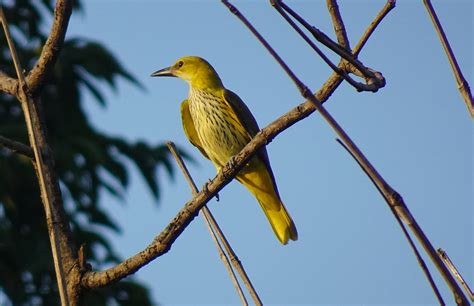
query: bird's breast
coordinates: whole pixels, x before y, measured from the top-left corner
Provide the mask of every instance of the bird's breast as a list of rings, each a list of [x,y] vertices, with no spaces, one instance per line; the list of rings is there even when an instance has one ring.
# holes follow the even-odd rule
[[[191,90],[189,94],[189,109],[194,125],[203,147],[209,157],[216,167],[221,167],[228,161],[230,157],[238,153],[245,145],[248,141],[242,131],[240,124],[232,110],[228,104],[223,98],[216,94],[202,90]]]

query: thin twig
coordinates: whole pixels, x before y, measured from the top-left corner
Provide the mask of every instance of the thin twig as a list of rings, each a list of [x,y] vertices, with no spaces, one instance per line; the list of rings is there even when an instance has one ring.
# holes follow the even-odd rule
[[[52,204],[54,196],[45,179],[46,175],[44,163],[41,150],[37,142],[39,137],[38,132],[33,127],[33,118],[32,114],[34,106],[28,88],[18,57],[8,26],[4,13],[3,8],[0,4],[0,18],[13,61],[19,82],[20,100],[24,114],[30,141],[34,154],[34,158],[37,170],[40,188],[45,210],[49,233],[55,270],[57,279],[58,289],[60,294],[61,304],[64,306],[69,306],[69,301],[67,289],[67,282],[63,265],[60,244],[58,222],[55,221],[56,217],[53,211]]]
[[[439,248],[438,247],[437,251],[439,255],[453,275],[456,277],[461,284],[468,295],[470,299],[470,300],[474,302],[474,294],[456,267],[447,254],[443,249]]]
[[[216,245],[219,255],[227,270],[236,289],[238,294],[241,299],[243,305],[249,305],[242,291],[241,287],[231,266],[229,259],[222,248],[217,238],[210,220],[212,214],[206,205],[200,210],[204,213],[203,214],[205,222],[209,230],[210,234]],[[166,144],[168,148],[174,157],[176,161],[187,181],[192,191],[193,197],[199,192],[185,164],[181,157],[177,151],[173,142],[169,141]]]
[[[24,144],[7,138],[0,135],[0,145],[6,148],[11,151],[11,152],[20,154],[25,156],[29,158],[34,158],[34,154],[32,148]]]
[[[367,80],[367,84],[373,84],[378,88],[385,86],[385,80],[380,73],[376,73],[372,70],[364,66],[356,57],[343,47],[342,47],[331,39],[325,34],[321,31],[315,27],[311,25],[298,14],[290,7],[281,0],[273,0],[274,3],[282,8],[287,12],[301,24],[320,42],[340,56],[348,62],[358,70],[363,77]]]
[[[430,16],[439,38],[448,58],[449,62],[451,66],[460,92],[465,102],[469,112],[472,118],[474,118],[474,104],[473,99],[468,82],[466,81],[458,64],[456,58],[445,33],[430,0],[423,0],[425,6]]]
[[[311,102],[330,126],[343,141],[364,168],[364,170],[368,173],[383,192],[388,200],[387,204],[393,207],[397,213],[412,230],[428,254],[454,294],[454,298],[457,304],[467,305],[467,300],[464,294],[445,266],[436,253],[431,243],[413,217],[400,194],[393,189],[377,171],[348,135],[321,103],[311,92],[309,88],[297,77],[283,60],[245,17],[240,13],[236,7],[231,4],[226,0],[221,0],[235,16],[242,21],[247,28],[251,31],[285,71],[295,84],[303,97],[311,101]]]
[[[306,100],[281,116],[260,131],[234,158],[233,163],[228,162],[211,182],[207,186],[207,190],[201,191],[179,211],[173,219],[163,231],[144,249],[140,252],[131,256],[119,264],[104,271],[92,271],[84,273],[81,279],[81,284],[85,289],[101,287],[121,279],[132,274],[151,261],[167,253],[173,243],[192,221],[201,207],[203,206],[233,179],[241,168],[260,148],[273,140],[276,136],[296,123],[304,119],[310,115],[316,110],[313,104],[308,100]],[[336,73],[332,73],[321,88],[314,95],[323,103],[328,100],[341,83],[343,79]],[[373,22],[377,23],[387,15],[381,13],[385,8],[377,15]],[[372,33],[367,31],[359,40],[367,40]],[[361,50],[356,47],[353,52]]]
[[[369,38],[378,26],[380,23],[385,17],[396,5],[396,0],[387,0],[387,1],[384,6],[379,12],[377,15],[367,28],[361,38],[358,42],[353,51],[352,54],[357,58],[360,52],[363,48],[367,42]]]
[[[433,279],[431,274],[418,249],[414,243],[405,226],[405,225],[393,207],[389,205],[393,214],[402,230],[404,235],[408,242],[417,259],[417,260],[437,298],[440,305],[444,306],[445,303],[442,297],[436,284]],[[340,139],[335,139],[349,154],[356,162],[364,173],[367,175],[370,180],[374,185],[380,194],[388,203],[389,199],[388,199],[380,188],[373,179],[366,171],[354,155]]]
[[[338,43],[345,48],[345,49],[350,50],[350,44],[345,27],[344,23],[341,16],[338,5],[336,0],[327,0],[326,3],[329,12],[331,17]]]
[[[349,76],[346,70],[340,68],[335,65],[331,61],[311,40],[296,24],[286,13],[278,3],[278,1],[271,1],[275,8],[281,15],[293,28],[306,42],[323,60],[331,69],[340,75],[351,85],[359,91],[368,91],[375,92],[380,88],[373,83],[369,84],[364,84],[356,81]]]

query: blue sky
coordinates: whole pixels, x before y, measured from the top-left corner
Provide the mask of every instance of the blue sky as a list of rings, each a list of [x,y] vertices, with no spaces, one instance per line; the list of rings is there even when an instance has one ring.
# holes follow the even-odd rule
[[[298,228],[299,240],[284,246],[278,243],[255,199],[236,181],[220,192],[221,202],[211,201],[209,205],[245,267],[265,304],[280,305],[307,304],[436,304],[436,300],[397,224],[383,200],[357,165],[335,140],[336,136],[317,113],[279,135],[267,148],[281,195]],[[377,93],[357,93],[350,85],[342,84],[325,105],[384,177],[404,198],[411,211],[435,246],[445,249],[468,281],[474,287],[473,242],[473,135],[472,123],[457,88],[447,60],[421,1],[399,0],[396,7],[378,28],[360,56],[364,64],[382,72],[388,84]],[[181,127],[178,104],[187,96],[187,84],[177,79],[149,78],[151,72],[167,66],[182,55],[199,55],[209,60],[219,73],[226,87],[239,94],[249,107],[262,127],[303,101],[295,87],[265,50],[242,24],[218,1],[99,1],[85,0],[85,14],[72,16],[68,37],[82,35],[105,43],[146,88],[145,92],[125,82],[120,82],[117,93],[107,90],[110,106],[103,110],[89,95],[85,94],[87,110],[96,126],[108,133],[136,140],[141,139],[154,143],[172,140],[192,154],[198,163],[188,165],[199,187],[215,175],[214,167],[187,141]],[[156,300],[164,305],[183,304],[239,304],[239,299],[221,262],[203,220],[196,218],[168,253],[137,272],[135,276],[149,286]],[[123,235],[108,234],[122,257],[128,257],[143,249],[168,223],[191,196],[189,188],[179,171],[173,181],[163,173],[161,179],[161,197],[158,205],[135,170],[124,204],[104,193],[103,204],[123,229]],[[332,72],[289,27],[266,1],[233,1],[312,90],[318,90]],[[470,0],[445,1],[433,1],[467,80],[472,86],[473,48],[473,4]],[[385,1],[340,1],[339,5],[353,46]],[[287,1],[308,20],[329,35],[334,37],[325,1]],[[427,259],[446,302],[452,303],[451,294]]]

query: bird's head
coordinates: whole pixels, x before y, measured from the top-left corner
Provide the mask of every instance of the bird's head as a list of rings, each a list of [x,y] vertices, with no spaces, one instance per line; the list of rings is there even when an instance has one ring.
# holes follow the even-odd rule
[[[204,89],[207,88],[221,88],[223,85],[217,73],[214,69],[205,59],[195,56],[187,56],[179,59],[171,66],[157,71],[151,74],[152,77],[167,76],[177,77],[188,82],[191,87]]]

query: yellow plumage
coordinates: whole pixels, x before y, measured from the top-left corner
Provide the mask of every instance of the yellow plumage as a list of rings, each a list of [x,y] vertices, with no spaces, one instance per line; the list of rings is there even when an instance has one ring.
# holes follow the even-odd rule
[[[232,156],[240,152],[242,148],[246,145],[259,130],[258,126],[253,116],[244,103],[237,95],[224,87],[218,75],[211,65],[202,58],[192,56],[179,59],[173,66],[155,72],[151,76],[176,76],[188,82],[190,86],[188,98],[181,105],[181,114],[183,126],[186,135],[192,144],[197,147],[204,156],[212,161],[218,171]],[[289,239],[297,241],[297,231],[295,226],[280,198],[265,147],[262,148],[239,173],[236,177],[258,200],[276,235],[281,243],[286,244]]]

